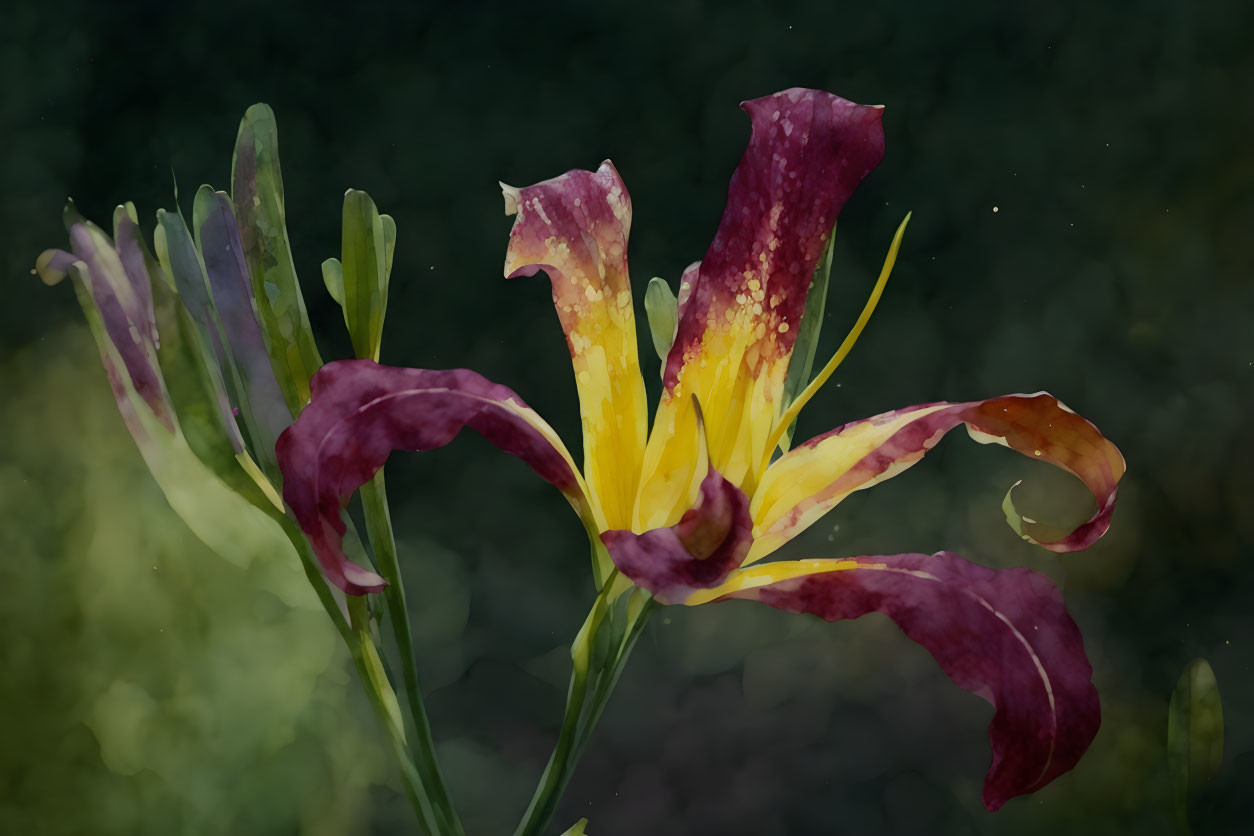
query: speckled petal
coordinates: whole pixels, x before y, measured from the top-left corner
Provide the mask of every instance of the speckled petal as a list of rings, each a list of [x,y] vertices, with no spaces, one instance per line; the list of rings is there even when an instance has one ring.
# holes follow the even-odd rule
[[[503,185],[507,214],[515,214],[504,271],[508,278],[546,272],[552,284],[553,299],[567,342],[574,367],[582,417],[585,475],[612,528],[628,528],[647,431],[646,399],[640,369],[627,259],[627,247],[631,218],[631,199],[616,170],[607,160],[596,172],[576,170],[520,190]]]
[[[1027,540],[1057,552],[1075,551],[1091,545],[1108,530],[1125,461],[1118,450],[1095,426],[1046,393],[1009,395],[981,401],[922,405],[894,411],[846,425],[802,444],[769,466],[752,501],[756,537],[749,561],[761,559],[810,525],[852,492],[868,488],[911,467],[951,429],[965,424],[972,438],[981,443],[999,443],[1030,458],[1054,465],[1077,476],[1094,495],[1098,508],[1092,517],[1071,532],[1062,534],[1018,514],[1008,495],[1003,507],[1010,525]]]
[[[668,445],[668,427],[682,435],[692,422],[689,395],[698,396],[710,431],[712,464],[735,484],[751,493],[765,445],[781,410],[781,394],[809,283],[840,211],[861,180],[878,164],[885,150],[880,108],[856,104],[822,91],[793,89],[742,104],[752,119],[752,136],[731,181],[722,221],[681,306],[676,338],[667,359],[664,391],[645,459],[634,523],[637,531],[672,524],[678,511],[677,501],[697,474]]]
[[[878,612],[888,615],[908,637],[926,648],[956,685],[987,700],[997,709],[989,728],[993,759],[984,784],[983,799],[988,810],[996,810],[1011,797],[1038,790],[1076,765],[1100,726],[1100,705],[1078,627],[1066,611],[1060,592],[1046,576],[1023,568],[996,570],[974,564],[950,552],[769,563],[737,571],[721,586],[693,594],[687,603],[744,598],[791,612],[813,614],[832,622]]]
[[[475,430],[500,449],[525,461],[540,476],[563,492],[592,534],[605,528],[589,504],[584,482],[555,432],[512,391],[467,370],[438,371],[381,366],[370,360],[348,360],[326,364],[311,380],[311,400],[297,420],[278,440],[277,455],[284,479],[283,496],[313,546],[329,579],[346,593],[356,595],[379,590],[386,584],[378,575],[349,561],[341,548],[345,527],[340,511],[356,489],[373,477],[394,449],[428,451],[448,444],[465,426]]]

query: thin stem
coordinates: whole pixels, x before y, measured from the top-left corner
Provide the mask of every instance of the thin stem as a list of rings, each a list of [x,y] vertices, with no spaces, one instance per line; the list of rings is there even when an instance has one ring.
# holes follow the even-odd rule
[[[413,747],[420,782],[431,790],[442,827],[438,832],[452,836],[463,836],[464,832],[436,756],[434,741],[426,712],[418,675],[411,623],[405,595],[386,495],[383,470],[381,468],[373,479],[362,486],[360,490],[367,531],[380,573],[388,583],[384,597],[399,653],[411,727],[414,733]]]
[[[350,647],[359,678],[365,687],[372,705],[384,726],[399,764],[406,793],[424,829],[432,836],[440,836],[444,833],[442,820],[427,792],[427,786],[411,760],[406,743],[402,717],[395,696],[382,669],[382,663],[370,635],[370,624],[366,600],[362,597],[353,596],[348,604],[352,620],[353,638]]]
[[[310,583],[331,620],[347,646],[351,649],[354,642],[352,631],[331,590],[327,583],[308,542],[295,522],[285,515],[277,516],[273,517],[279,524],[298,554],[303,568]]]
[[[514,836],[535,836],[540,833],[552,817],[561,794],[569,780],[577,756],[573,758],[580,729],[580,721],[587,696],[592,649],[598,632],[608,610],[608,598],[616,570],[603,586],[572,645],[572,672],[564,715],[557,742],[534,795]]]
[[[576,743],[574,759],[578,760],[586,746],[617,684],[622,672],[638,638],[657,604],[651,598],[629,626],[618,652],[607,670],[602,672],[594,689],[594,695],[589,714]]]
[[[409,757],[404,741],[403,729],[397,728],[384,693],[379,684],[371,674],[367,646],[373,647],[366,627],[356,631],[346,618],[325,580],[308,542],[293,521],[285,515],[274,517],[296,550],[307,576],[326,612],[350,651],[361,683],[385,728],[400,766],[406,793],[422,824],[434,836],[441,836],[440,824],[422,781]],[[364,599],[353,599],[361,602],[358,606],[364,609]]]
[[[629,621],[626,634],[617,648],[611,648],[601,670],[595,672],[591,704],[588,703],[591,651],[609,608],[609,596],[617,573],[616,569],[607,580],[572,646],[573,669],[562,725],[556,745],[534,796],[514,836],[538,836],[550,821],[573,774],[576,765],[609,699],[629,655],[653,607],[651,600]]]

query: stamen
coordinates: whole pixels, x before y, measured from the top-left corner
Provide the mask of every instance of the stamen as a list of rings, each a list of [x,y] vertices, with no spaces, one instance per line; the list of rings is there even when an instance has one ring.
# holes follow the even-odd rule
[[[834,355],[819,373],[784,411],[768,439],[758,470],[759,474],[763,472],[769,463],[772,452],[779,443],[785,431],[797,417],[801,410],[830,377],[849,353],[859,337],[878,303],[894,265],[911,213],[907,214],[896,231],[877,281],[858,319]]]

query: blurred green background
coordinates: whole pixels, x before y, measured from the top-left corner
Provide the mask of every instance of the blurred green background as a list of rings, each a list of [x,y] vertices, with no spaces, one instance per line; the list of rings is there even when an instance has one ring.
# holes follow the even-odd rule
[[[951,550],[992,566],[1030,565],[1056,579],[1085,635],[1105,718],[1080,766],[1043,791],[986,814],[979,801],[991,707],[947,682],[932,660],[878,615],[834,626],[741,603],[659,613],[646,632],[556,820],[553,833],[588,815],[593,835],[1181,833],[1166,768],[1167,705],[1177,676],[1196,655],[1213,664],[1226,711],[1224,767],[1190,807],[1194,833],[1242,832],[1254,783],[1254,429],[1254,106],[1254,6],[1246,2],[1098,4],[892,3],[384,3],[94,2],[6,3],[0,11],[0,270],[0,834],[387,834],[411,832],[412,819],[366,702],[297,567],[260,532],[229,562],[200,545],[168,508],[125,432],[69,287],[44,288],[29,272],[37,253],[65,243],[59,212],[68,193],[98,222],[129,198],[149,228],[157,207],[173,208],[172,169],[187,201],[201,181],[226,187],[236,125],[247,104],[265,100],[277,111],[293,248],[324,357],[350,353],[339,312],[319,281],[318,263],[339,252],[340,197],[346,187],[365,188],[400,227],[383,362],[475,369],[516,389],[577,448],[577,401],[546,281],[500,279],[508,228],[496,181],[523,185],[612,157],[635,200],[631,261],[638,300],[650,275],[671,279],[706,250],[749,128],[736,103],[790,86],[815,86],[886,108],[887,157],[843,212],[821,356],[834,348],[857,313],[900,216],[915,213],[886,296],[853,355],[801,418],[800,437],[907,403],[1048,390],[1094,421],[1130,462],[1110,535],[1089,551],[1059,558],[1017,540],[997,507],[1007,485],[1022,477],[1021,506],[1037,517],[1079,521],[1088,511],[1082,488],[1047,468],[955,436],[907,475],[850,499],[786,550],[792,556]],[[564,697],[568,645],[591,599],[584,534],[560,496],[518,463],[471,436],[431,455],[393,457],[388,478],[434,727],[466,824],[474,835],[510,832],[547,757]],[[645,337],[646,376],[656,396],[656,364]]]

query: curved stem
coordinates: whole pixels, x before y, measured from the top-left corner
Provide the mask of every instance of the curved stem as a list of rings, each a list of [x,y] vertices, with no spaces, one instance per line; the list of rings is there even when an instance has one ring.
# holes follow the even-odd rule
[[[436,756],[434,741],[425,708],[418,676],[412,631],[386,495],[383,470],[379,469],[376,476],[360,488],[367,531],[380,572],[388,584],[384,596],[399,654],[411,728],[414,734],[413,748],[420,782],[430,790],[441,825],[438,833],[450,836],[463,836],[464,832]]]

